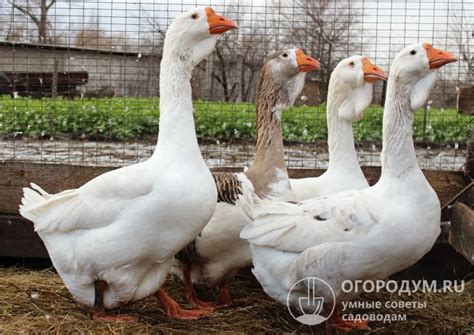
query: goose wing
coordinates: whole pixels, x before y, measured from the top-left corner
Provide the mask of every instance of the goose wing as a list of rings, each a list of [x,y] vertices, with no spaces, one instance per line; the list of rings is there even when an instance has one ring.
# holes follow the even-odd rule
[[[148,178],[142,177],[150,171],[147,165],[142,163],[126,167],[100,175],[77,189],[71,189],[55,194],[48,193],[35,184],[31,184],[31,188],[25,187],[19,213],[24,217],[34,222],[36,231],[45,233],[56,232],[63,233],[78,229],[92,229],[106,226],[115,221],[126,208],[139,198],[149,193],[152,188],[152,183],[147,182]]]
[[[218,193],[218,202],[225,202],[229,204],[234,205],[242,191],[241,184],[236,174],[234,173],[224,173],[215,172],[213,175],[216,185]]]
[[[289,252],[302,252],[308,248],[329,242],[339,242],[357,239],[369,233],[378,222],[377,218],[372,212],[364,193],[359,191],[350,191],[313,199],[299,203],[283,202],[273,202],[261,199],[254,195],[241,197],[237,205],[242,209],[250,223],[241,232],[241,237],[256,245],[268,247]]]

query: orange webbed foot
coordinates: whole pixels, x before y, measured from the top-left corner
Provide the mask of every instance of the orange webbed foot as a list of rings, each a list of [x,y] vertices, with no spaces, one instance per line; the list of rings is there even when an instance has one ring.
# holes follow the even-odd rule
[[[344,320],[340,317],[340,313],[338,308],[336,308],[332,317],[332,322],[328,324],[330,325],[328,326],[334,327],[338,330],[342,331],[349,332],[353,330],[369,330],[370,328],[368,323],[369,322],[365,320],[353,321]]]
[[[190,310],[184,309],[174,300],[170,297],[167,294],[162,288],[156,293],[159,299],[166,309],[168,317],[176,319],[185,320],[194,320],[210,316],[214,310],[209,308],[203,309],[204,308],[198,309],[194,309]]]

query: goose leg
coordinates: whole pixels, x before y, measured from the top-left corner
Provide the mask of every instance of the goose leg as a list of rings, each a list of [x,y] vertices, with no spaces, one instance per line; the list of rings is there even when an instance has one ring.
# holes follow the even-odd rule
[[[108,286],[106,282],[101,280],[97,280],[94,282],[95,290],[95,296],[93,310],[93,320],[101,322],[136,322],[137,318],[127,315],[107,315],[105,307],[103,301],[103,297],[104,293]]]
[[[233,299],[231,295],[229,287],[227,283],[228,282],[223,282],[223,283],[219,285],[219,296],[218,300],[219,302],[219,306],[226,306],[237,305],[246,304],[248,303],[250,298]]]
[[[184,280],[184,295],[187,302],[198,308],[214,310],[217,307],[212,303],[203,301],[197,298],[197,294],[194,288],[191,277],[191,272],[189,267],[185,266],[183,270]]]
[[[366,330],[370,329],[368,325],[368,321],[360,320],[362,321],[347,321],[342,319],[340,315],[339,307],[337,305],[334,312],[334,313],[331,318],[333,322],[329,325],[333,327],[335,327],[337,331],[338,330],[349,332],[355,330]]]
[[[219,286],[219,303],[220,305],[229,306],[234,304],[234,302],[230,293],[229,287],[226,281]]]
[[[193,320],[198,319],[209,316],[213,313],[213,310],[207,309],[200,309],[188,310],[181,308],[179,304],[174,300],[170,297],[168,295],[163,289],[159,289],[156,294],[161,303],[164,305],[167,311],[167,315],[171,318],[174,318],[184,320]]]

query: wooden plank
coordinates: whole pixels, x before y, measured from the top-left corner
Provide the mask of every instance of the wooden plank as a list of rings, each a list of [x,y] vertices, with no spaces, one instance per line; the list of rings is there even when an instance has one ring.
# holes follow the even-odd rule
[[[19,216],[9,215],[0,215],[0,257],[11,257],[34,258],[47,258],[49,257],[43,242],[34,230],[33,224],[29,221]],[[449,226],[441,224],[442,231],[437,241],[438,244],[447,244],[450,237]],[[474,241],[471,241],[471,246],[474,242]],[[452,245],[451,241],[448,242]],[[465,256],[461,251],[460,253]]]
[[[22,193],[22,187],[26,186],[31,182],[37,183],[53,194],[66,189],[78,187],[96,176],[113,169],[106,167],[90,167],[66,165],[22,163],[4,162],[0,164],[0,214],[0,252],[0,256],[21,257],[48,257],[43,244],[33,229],[32,223],[18,216],[18,207]],[[463,173],[439,171],[424,171],[426,177],[438,194],[442,204],[450,199],[466,185]],[[293,178],[299,178],[317,176],[325,171],[318,169],[289,169],[289,175]],[[380,168],[374,167],[362,168],[370,184],[374,184],[380,176]],[[212,170],[226,172],[240,172],[242,168],[218,168]]]
[[[444,171],[424,170],[423,172],[426,178],[430,184],[437,194],[439,199],[442,206],[455,196],[455,195],[467,185],[467,181],[466,178],[462,172]]]
[[[0,214],[18,214],[18,207],[22,193],[22,188],[34,182],[42,187],[47,191],[51,193],[56,193],[66,189],[77,188],[98,175],[114,169],[107,167],[92,167],[68,165],[50,164],[39,164],[12,162],[4,162],[0,164]],[[425,170],[424,174],[438,195],[442,204],[448,201],[466,185],[465,177],[459,172]],[[295,178],[311,177],[320,175],[325,171],[320,169],[290,169],[289,172],[290,177]],[[380,167],[364,167],[363,170],[371,186],[379,179],[380,173]],[[236,172],[243,170],[240,168],[219,168],[212,171],[219,171]]]
[[[8,215],[0,215],[0,257],[26,257],[45,258],[49,257],[45,247],[39,236],[34,232],[33,225],[31,222],[21,217]]]
[[[34,182],[41,186],[50,193],[56,193],[66,189],[76,188],[97,176],[110,170],[112,168],[96,167],[87,167],[68,165],[40,164],[21,163],[0,163],[0,213],[5,214],[18,214],[18,208],[22,194],[22,188]]]
[[[474,210],[460,202],[456,202],[453,209],[451,220],[451,229],[449,237],[449,242],[457,252],[461,254],[472,264],[474,264]]]

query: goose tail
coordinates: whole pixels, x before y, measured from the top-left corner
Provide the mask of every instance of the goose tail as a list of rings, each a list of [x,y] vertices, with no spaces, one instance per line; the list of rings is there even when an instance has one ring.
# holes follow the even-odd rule
[[[32,209],[37,208],[44,204],[47,200],[50,194],[45,191],[37,185],[33,183],[30,184],[31,187],[27,187],[23,188],[23,195],[19,209],[20,214],[25,218],[33,222],[37,221],[38,217]]]

